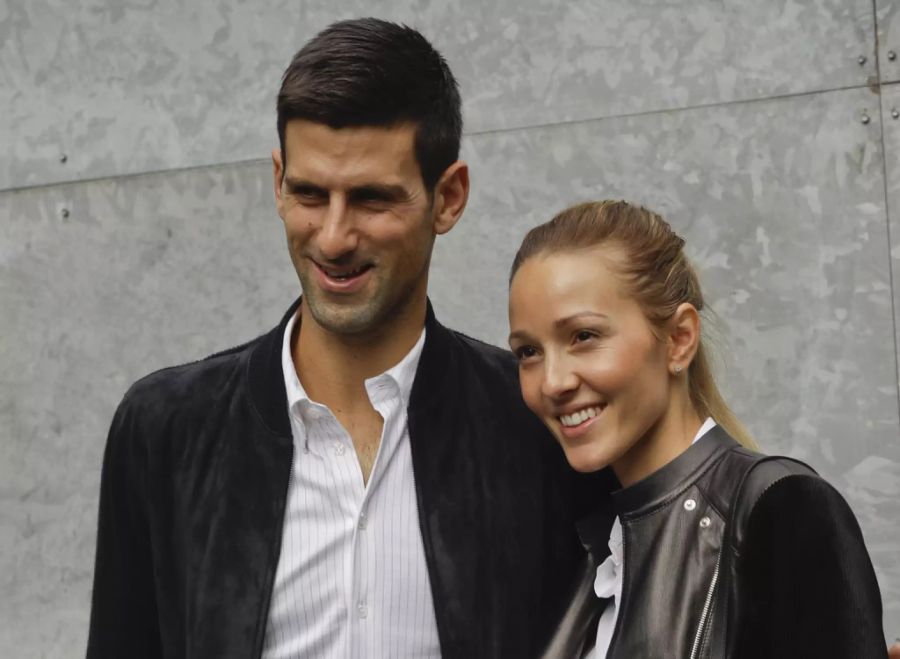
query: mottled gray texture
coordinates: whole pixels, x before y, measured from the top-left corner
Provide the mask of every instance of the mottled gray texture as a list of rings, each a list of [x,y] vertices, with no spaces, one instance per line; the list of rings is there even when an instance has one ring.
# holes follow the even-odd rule
[[[900,84],[891,84],[882,87],[882,112],[884,124],[885,169],[890,241],[889,245],[892,281],[895,339],[895,349],[897,353],[898,390],[900,390]],[[895,440],[900,444],[900,436]],[[893,113],[899,115],[895,119]]]
[[[85,0],[78,2],[0,0],[0,105],[6,120],[0,123],[0,189],[258,158],[273,144],[274,97],[279,77],[295,48],[334,19],[373,14],[419,26],[445,54],[458,75],[464,96],[468,132],[478,132],[859,85],[875,72],[872,0],[779,0],[698,2],[694,0],[535,0],[395,1],[387,3],[313,1],[253,3],[225,0],[122,2],[118,0]],[[856,64],[860,54],[869,57],[865,66]]]
[[[866,88],[793,98],[524,130],[474,138],[465,145],[475,187],[472,203],[461,224],[439,243],[432,286],[438,310],[464,330],[498,343],[506,340],[506,269],[525,230],[572,202],[598,198],[627,198],[663,212],[684,236],[702,274],[710,304],[725,327],[723,384],[730,400],[768,452],[786,453],[808,461],[842,491],[860,519],[883,589],[888,627],[900,630],[900,448],[894,338],[877,99]],[[860,124],[855,113],[867,106],[874,119],[867,125]]]
[[[0,421],[0,657],[83,657],[93,563],[100,462],[106,433],[114,408],[131,382],[151,370],[197,358],[249,339],[270,327],[299,292],[271,195],[270,167],[260,164],[163,175],[152,175],[0,195],[0,220],[4,228],[0,259]]]
[[[875,0],[877,21],[878,47],[878,62],[880,73],[880,80],[883,82],[900,81],[900,2],[896,0]]]
[[[447,323],[501,344],[506,340],[506,269],[525,230],[573,201],[608,196],[636,199],[665,213],[685,236],[703,274],[710,304],[726,326],[724,388],[765,448],[806,458],[846,495],[862,524],[884,593],[886,635],[900,636],[900,430],[896,351],[900,282],[900,124],[889,111],[900,104],[900,85],[883,88],[883,107],[865,85],[876,70],[872,0],[716,0],[543,0],[447,3],[429,1],[268,3],[87,0],[0,2],[0,188],[249,159],[253,162],[0,193],[0,656],[65,658],[83,656],[93,556],[100,460],[111,413],[131,380],[159,366],[193,359],[251,337],[272,325],[298,290],[273,206],[267,150],[275,144],[273,102],[280,73],[293,51],[310,35],[336,18],[372,13],[420,25],[448,57],[462,84],[470,135],[464,149],[472,168],[473,197],[461,225],[439,240],[431,289],[438,311]],[[900,80],[900,61],[886,58],[900,32],[898,3],[877,0],[880,45],[877,63],[885,80]],[[694,106],[846,87],[854,89],[705,108]]]

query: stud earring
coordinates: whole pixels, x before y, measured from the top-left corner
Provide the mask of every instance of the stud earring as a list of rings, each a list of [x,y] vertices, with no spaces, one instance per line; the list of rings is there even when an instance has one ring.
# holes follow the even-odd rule
[[[679,365],[677,365],[674,367],[674,371],[675,375],[677,375],[681,373],[682,369],[683,368]]]

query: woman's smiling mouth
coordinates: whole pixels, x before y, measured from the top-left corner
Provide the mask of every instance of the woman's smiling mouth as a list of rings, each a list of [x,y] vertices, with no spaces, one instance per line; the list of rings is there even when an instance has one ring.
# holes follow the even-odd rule
[[[606,407],[606,403],[599,405],[586,407],[571,413],[560,415],[556,417],[560,424],[563,434],[568,437],[574,437],[583,433],[596,420]]]

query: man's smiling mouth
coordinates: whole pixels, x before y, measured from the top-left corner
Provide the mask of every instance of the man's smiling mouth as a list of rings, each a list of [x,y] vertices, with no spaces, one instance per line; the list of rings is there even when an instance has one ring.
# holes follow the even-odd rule
[[[338,281],[343,281],[357,277],[373,267],[371,264],[364,264],[353,269],[324,266],[316,263],[316,266],[325,274],[329,277]]]

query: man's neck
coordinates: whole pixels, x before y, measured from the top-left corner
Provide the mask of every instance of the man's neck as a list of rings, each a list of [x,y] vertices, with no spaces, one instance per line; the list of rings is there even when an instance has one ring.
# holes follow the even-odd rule
[[[414,346],[423,331],[427,304],[423,298],[421,304],[413,305],[391,319],[389,326],[383,330],[362,335],[344,336],[326,331],[311,318],[300,318],[291,337],[291,352],[295,368],[304,390],[310,398],[327,406],[331,409],[352,412],[362,405],[369,406],[368,395],[365,389],[365,380],[383,373],[401,361]]]

